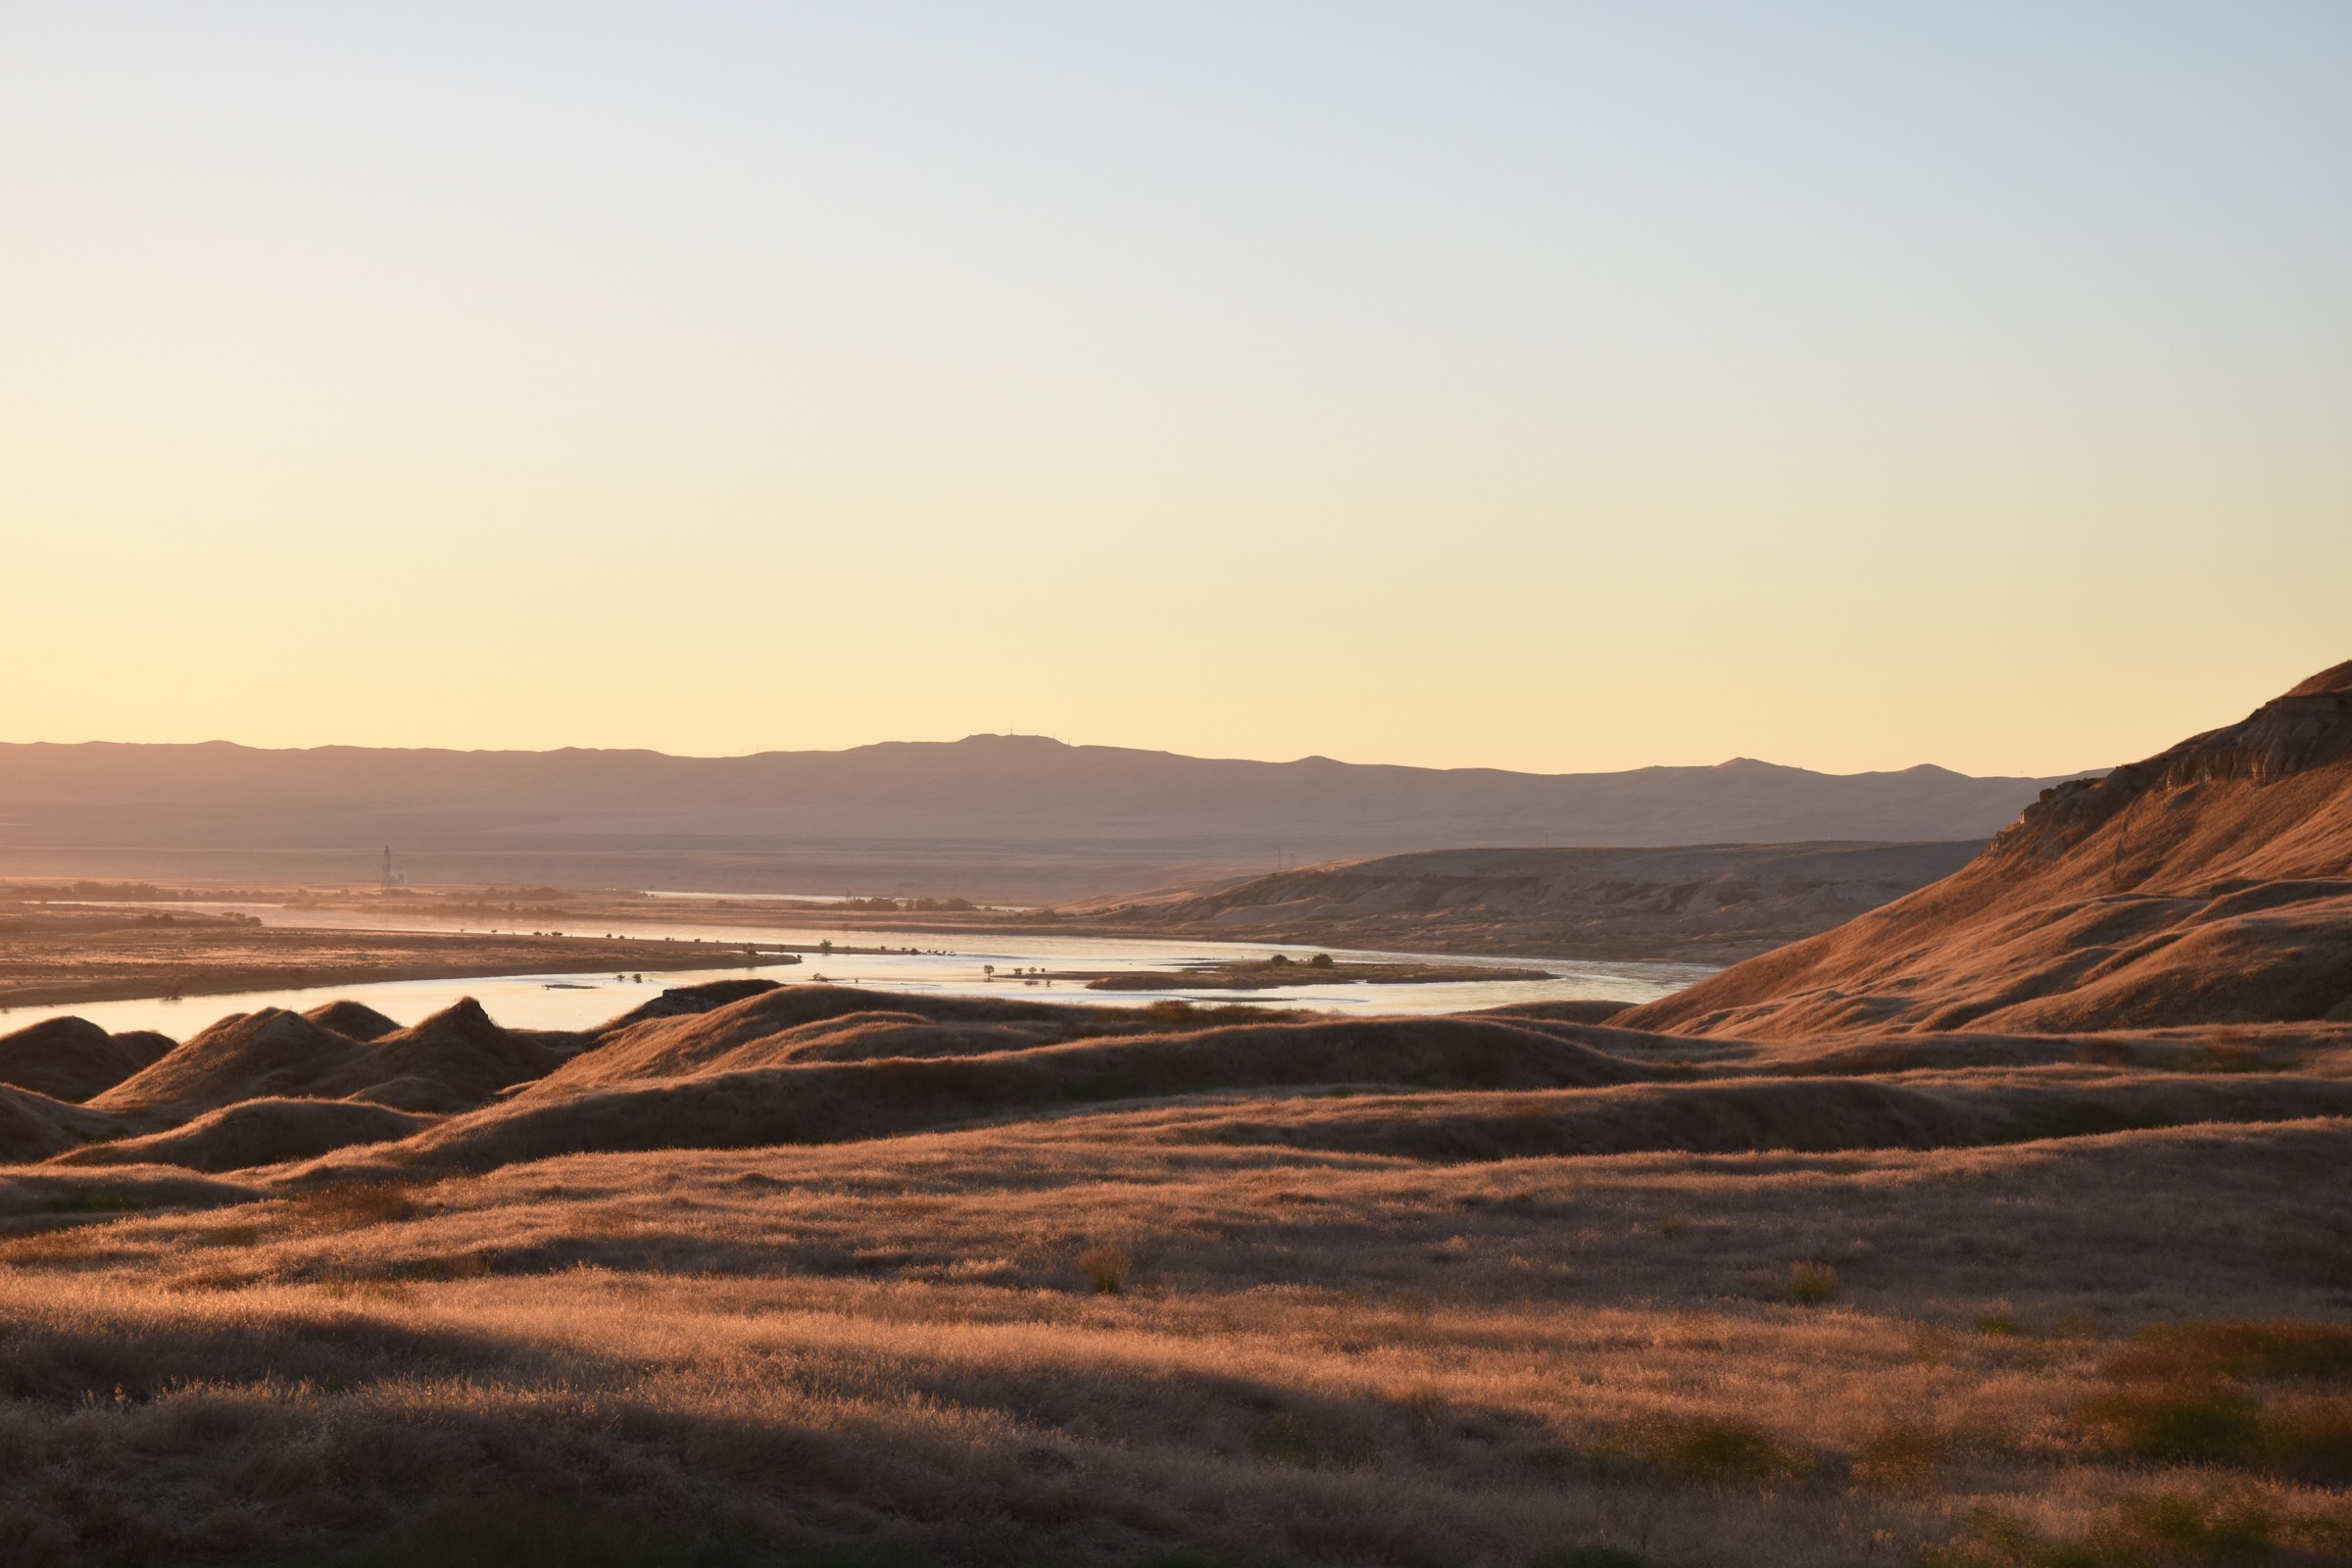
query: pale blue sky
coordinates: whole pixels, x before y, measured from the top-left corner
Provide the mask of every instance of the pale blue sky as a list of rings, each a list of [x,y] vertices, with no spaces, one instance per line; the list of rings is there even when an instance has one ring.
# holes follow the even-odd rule
[[[42,675],[0,692],[0,739],[240,739],[262,744],[638,745],[714,753],[1011,729],[1208,754],[1581,769],[1751,755],[1838,770],[1918,762],[2022,773],[2108,763],[2230,717],[2352,647],[2352,6],[0,6],[0,657]]]

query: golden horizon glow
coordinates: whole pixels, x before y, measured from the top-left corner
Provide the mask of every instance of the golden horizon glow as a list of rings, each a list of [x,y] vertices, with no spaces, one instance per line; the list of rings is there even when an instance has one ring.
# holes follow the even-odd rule
[[[1748,757],[1838,772],[1935,764],[2024,776],[2112,765],[2231,718],[2351,651],[2352,107],[2339,89],[2352,16],[2314,6],[2103,23],[2086,11],[1901,18],[1829,9],[1570,18],[1501,7],[1425,14],[1302,5],[1108,18],[1081,8],[885,8],[827,18],[512,8],[340,12],[102,6],[0,21],[0,740],[234,740],[251,745],[628,746],[713,756],[1009,731],[1199,755],[1583,771]]]

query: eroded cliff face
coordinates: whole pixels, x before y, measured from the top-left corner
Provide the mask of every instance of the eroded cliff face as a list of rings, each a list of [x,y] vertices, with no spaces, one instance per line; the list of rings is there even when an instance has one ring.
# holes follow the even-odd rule
[[[1779,1036],[1858,1030],[2059,1029],[2352,1018],[2352,661],[2317,674],[2235,724],[2206,733],[2102,777],[2053,786],[1972,863],[1947,879],[1835,930],[1751,961],[1628,1016],[1634,1026],[1702,1033]]]
[[[2352,660],[2321,672],[2260,708],[2241,722],[2190,738],[2150,759],[2119,767],[2102,777],[2072,780],[2043,790],[2016,822],[1995,836],[1986,856],[2050,858],[2078,845],[2126,808],[2151,795],[2228,779],[2268,784],[2352,760]]]

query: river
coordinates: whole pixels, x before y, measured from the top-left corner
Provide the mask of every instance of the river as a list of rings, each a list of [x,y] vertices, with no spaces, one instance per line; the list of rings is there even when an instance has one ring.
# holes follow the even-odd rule
[[[1396,953],[1277,945],[1047,935],[846,931],[800,920],[769,926],[599,920],[592,934],[747,945],[889,947],[889,954],[809,954],[799,966],[748,968],[738,965],[645,974],[641,979],[613,975],[524,974],[87,1003],[0,1011],[0,1034],[56,1015],[75,1014],[114,1032],[148,1029],[182,1039],[225,1015],[270,1005],[298,1010],[349,997],[408,1025],[463,998],[473,997],[503,1025],[521,1028],[571,1029],[595,1025],[671,987],[751,974],[792,983],[820,980],[908,994],[1010,997],[1077,1005],[1136,1005],[1166,998],[1371,1014],[1453,1012],[1519,1003],[1575,999],[1652,1001],[1716,972],[1708,965]],[[1022,969],[1129,971],[1265,957],[1278,951],[1299,959],[1320,950],[1343,961],[1431,961],[1470,967],[1541,968],[1555,978],[1388,985],[1302,982],[1273,990],[1238,992],[1211,988],[1092,993],[1076,982],[1024,978]],[[270,904],[178,906],[237,910],[275,925],[393,930],[452,929],[389,911],[291,910]]]

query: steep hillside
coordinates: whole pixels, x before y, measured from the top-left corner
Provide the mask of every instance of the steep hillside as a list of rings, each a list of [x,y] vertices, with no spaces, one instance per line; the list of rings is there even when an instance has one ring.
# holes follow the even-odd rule
[[[1736,961],[1834,926],[1960,869],[1983,848],[1983,840],[1895,844],[1824,843],[1633,849],[1495,849],[1424,852],[1284,872],[1236,884],[1135,900],[1107,900],[1072,911],[1102,927],[1217,938],[1419,952],[1468,952],[1720,963]]]
[[[1835,930],[1742,964],[1617,1020],[1637,1029],[1786,1039],[1845,1031],[1976,1030],[2028,1032],[2352,1017],[2352,661],[2320,673],[2234,725],[2194,737],[2145,761],[2051,789],[1960,873]]]

